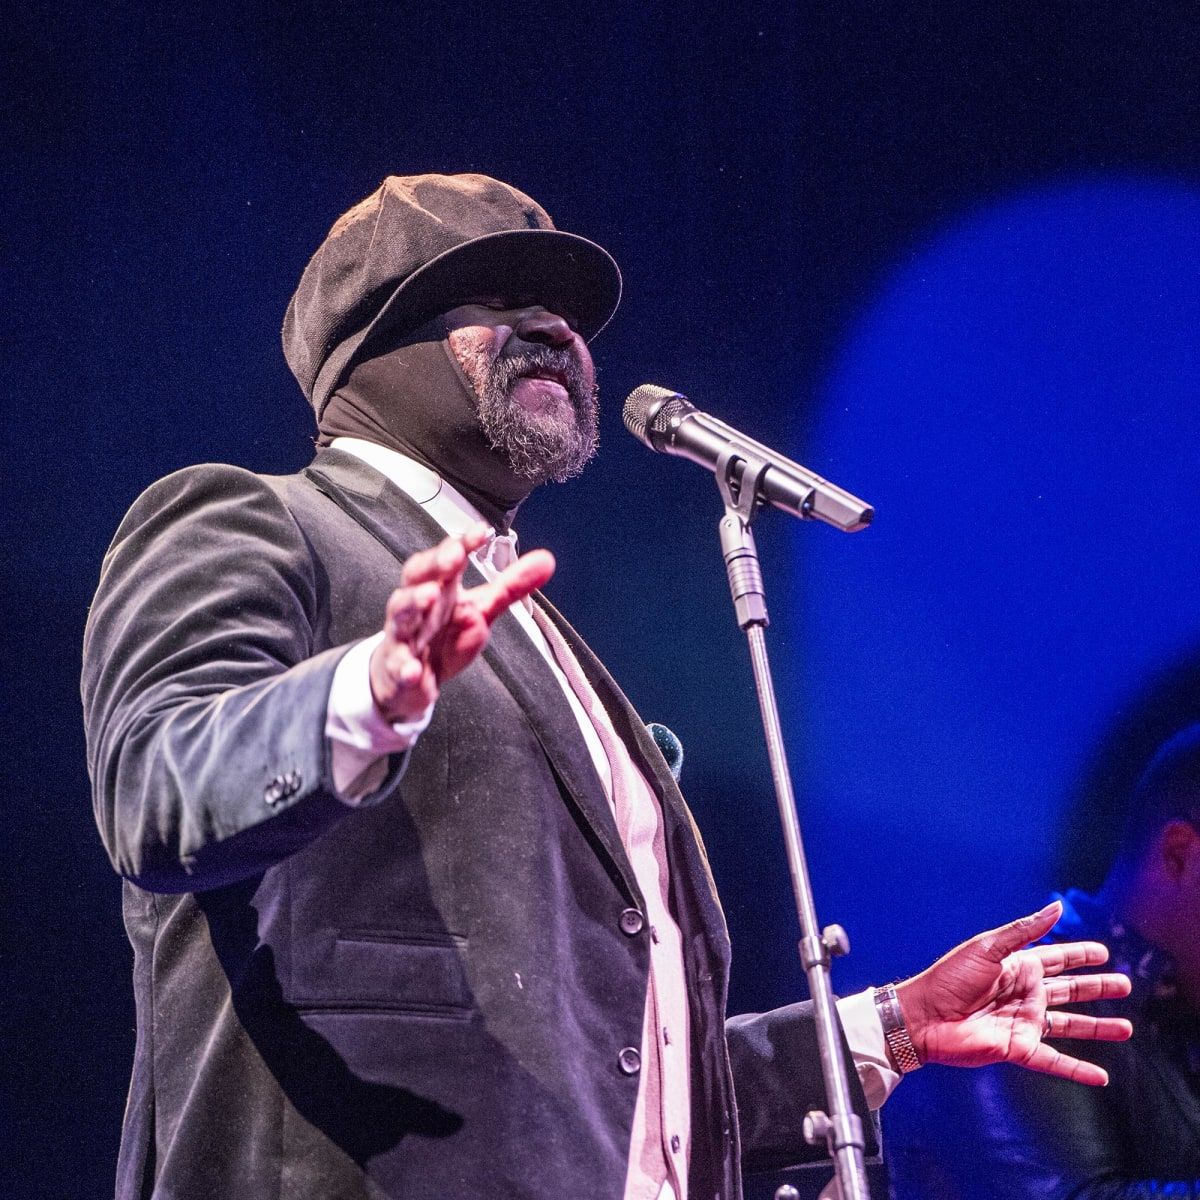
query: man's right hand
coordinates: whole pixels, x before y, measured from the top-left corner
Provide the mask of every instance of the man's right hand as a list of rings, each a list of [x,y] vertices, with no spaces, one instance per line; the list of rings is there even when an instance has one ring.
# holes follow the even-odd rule
[[[461,581],[468,555],[485,543],[491,531],[481,523],[462,536],[445,538],[439,545],[412,556],[403,567],[401,585],[388,597],[382,640],[370,659],[370,680],[373,699],[381,714],[392,723],[411,721],[421,716],[436,700],[442,685],[470,664],[486,646],[492,624],[505,611],[550,580],[556,565],[550,552],[538,549],[522,555],[492,581],[463,591]]]

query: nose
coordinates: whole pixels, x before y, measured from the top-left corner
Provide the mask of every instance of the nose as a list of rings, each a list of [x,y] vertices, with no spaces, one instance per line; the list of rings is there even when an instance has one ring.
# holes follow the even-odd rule
[[[560,346],[570,343],[574,337],[574,333],[568,322],[562,317],[543,308],[529,309],[512,327],[516,336],[527,342],[553,346]]]

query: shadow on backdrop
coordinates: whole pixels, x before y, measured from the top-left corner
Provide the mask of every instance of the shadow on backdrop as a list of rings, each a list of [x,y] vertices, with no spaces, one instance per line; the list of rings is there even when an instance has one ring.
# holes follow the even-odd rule
[[[1113,722],[1090,761],[1063,818],[1057,878],[1089,891],[1099,886],[1115,852],[1127,801],[1137,780],[1159,748],[1176,733],[1200,720],[1200,644],[1190,648],[1157,677],[1134,689],[1132,700],[1118,709]]]

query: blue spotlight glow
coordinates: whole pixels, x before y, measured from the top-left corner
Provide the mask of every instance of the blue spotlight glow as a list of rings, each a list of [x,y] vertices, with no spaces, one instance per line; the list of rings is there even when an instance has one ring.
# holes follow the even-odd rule
[[[915,252],[885,280],[846,339],[800,452],[808,462],[877,505],[877,524],[854,539],[806,528],[795,531],[802,693],[789,698],[804,741],[802,782],[829,913],[870,926],[854,974],[878,962],[895,971],[898,942],[913,964],[980,921],[1014,915],[1038,901],[1051,879],[1064,804],[1111,719],[1148,677],[1200,644],[1200,533],[1191,512],[1200,491],[1200,190],[1164,180],[1122,178],[1087,181],[1010,198],[969,216]]]

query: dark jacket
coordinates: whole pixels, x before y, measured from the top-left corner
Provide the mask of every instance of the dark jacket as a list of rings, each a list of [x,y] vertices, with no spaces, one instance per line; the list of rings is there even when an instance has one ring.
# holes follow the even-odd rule
[[[403,560],[443,534],[401,491],[355,457],[330,449],[298,476],[267,478],[222,465],[186,469],[153,485],[131,508],[108,554],[86,634],[83,692],[97,821],[124,886],[125,921],[133,946],[139,1034],[119,1166],[118,1197],[444,1200],[471,1197],[620,1197],[638,1082],[617,1061],[623,1047],[639,1047],[648,970],[647,930],[625,933],[620,914],[643,904],[581,734],[551,672],[511,615],[500,618],[484,656],[444,688],[429,728],[361,810],[334,797],[323,722],[334,668],[348,645],[376,630]],[[672,907],[682,931],[691,996],[693,1106],[692,1195],[707,1198],[740,1195],[739,1140],[731,1071],[736,1075],[747,1161],[768,1167],[812,1155],[799,1133],[803,1113],[821,1100],[814,1035],[804,1006],[732,1021],[725,1039],[728,939],[701,841],[658,748],[607,673],[573,631],[551,610],[663,804],[670,861]]]

